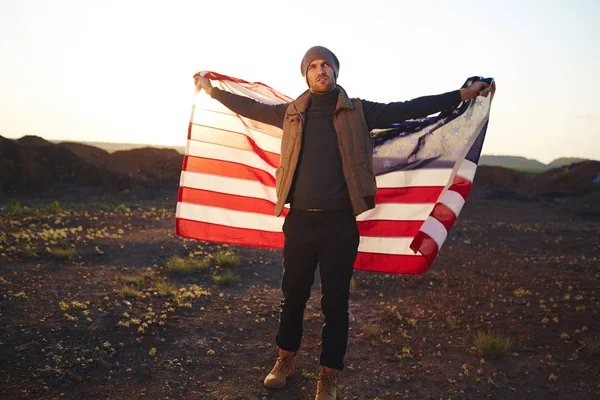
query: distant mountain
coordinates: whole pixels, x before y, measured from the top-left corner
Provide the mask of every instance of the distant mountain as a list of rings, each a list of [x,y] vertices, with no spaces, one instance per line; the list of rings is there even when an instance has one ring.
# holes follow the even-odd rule
[[[555,168],[558,168],[585,161],[591,161],[587,159],[577,158],[560,158],[555,160],[548,164],[544,164],[536,160],[518,156],[508,156],[486,155],[482,155],[480,159],[479,165],[498,166],[532,172],[540,172]]]
[[[110,153],[118,151],[130,150],[134,149],[147,148],[172,149],[176,150],[178,153],[183,154],[185,153],[185,146],[176,146],[158,145],[154,145],[134,143],[122,143],[100,142],[94,142],[78,141],[78,142],[54,140],[52,143],[59,144],[66,143],[73,144],[77,143],[77,144],[90,146],[102,149]]]
[[[553,168],[557,168],[585,161],[589,161],[590,160],[579,158],[572,158],[562,157],[564,158],[559,158],[555,160],[548,164],[549,169]]]
[[[506,168],[521,169],[536,169],[543,170],[548,169],[546,165],[536,160],[530,159],[524,157],[514,156],[506,156],[486,155],[482,155],[480,159],[479,165],[501,166]]]

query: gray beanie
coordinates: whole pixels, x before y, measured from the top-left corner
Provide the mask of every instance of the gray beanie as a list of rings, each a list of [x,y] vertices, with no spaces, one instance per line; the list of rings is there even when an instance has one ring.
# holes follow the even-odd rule
[[[339,69],[339,62],[335,54],[328,49],[322,46],[314,46],[309,49],[305,54],[302,60],[301,65],[301,72],[303,77],[305,78],[308,66],[312,61],[317,60],[323,60],[328,61],[331,65],[333,69],[336,79],[338,77]]]

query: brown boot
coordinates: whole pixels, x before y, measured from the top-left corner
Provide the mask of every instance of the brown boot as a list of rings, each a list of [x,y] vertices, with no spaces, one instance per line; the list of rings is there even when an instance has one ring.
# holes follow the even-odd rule
[[[317,391],[316,395],[315,400],[335,400],[336,398],[337,375],[337,371],[335,370],[328,372],[321,365],[317,383]]]
[[[274,367],[264,380],[264,384],[267,388],[276,389],[282,388],[286,383],[287,378],[291,376],[294,371],[294,361],[295,353],[286,351],[279,349],[279,356]]]

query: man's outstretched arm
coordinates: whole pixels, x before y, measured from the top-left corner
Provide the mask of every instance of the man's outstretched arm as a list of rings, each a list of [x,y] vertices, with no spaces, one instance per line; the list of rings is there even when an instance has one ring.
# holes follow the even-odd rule
[[[271,105],[258,102],[253,99],[228,92],[212,87],[211,81],[197,74],[194,76],[196,91],[204,90],[208,95],[217,100],[232,111],[247,118],[264,123],[282,128],[284,119],[288,104]]]
[[[406,102],[397,102],[385,104],[366,101],[362,101],[366,121],[370,130],[389,126],[392,124],[402,122],[409,119],[419,118],[455,107],[462,101],[473,99],[480,95],[486,97],[488,96],[492,88],[485,82],[478,81],[473,83],[470,87],[457,90],[438,95],[420,97]]]

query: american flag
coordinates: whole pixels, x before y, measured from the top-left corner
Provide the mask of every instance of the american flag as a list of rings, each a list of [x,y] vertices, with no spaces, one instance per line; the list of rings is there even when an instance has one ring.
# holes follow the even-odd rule
[[[374,140],[374,166],[378,188],[375,208],[357,216],[360,235],[360,241],[355,269],[389,273],[416,274],[425,272],[430,268],[468,197],[475,174],[488,122],[492,95],[461,103],[458,107],[428,118],[407,121],[372,133]],[[176,232],[179,236],[212,242],[282,249],[284,241],[282,230],[283,220],[289,209],[285,208],[280,218],[275,216],[275,171],[278,167],[282,131],[278,128],[248,119],[229,110],[219,102],[201,92],[196,95],[189,125],[187,146],[182,168],[176,216]],[[261,83],[253,83],[212,72],[202,72],[215,87],[269,104],[287,103],[294,100]],[[464,83],[466,87],[476,80],[484,80],[491,84],[491,80],[473,76]]]

